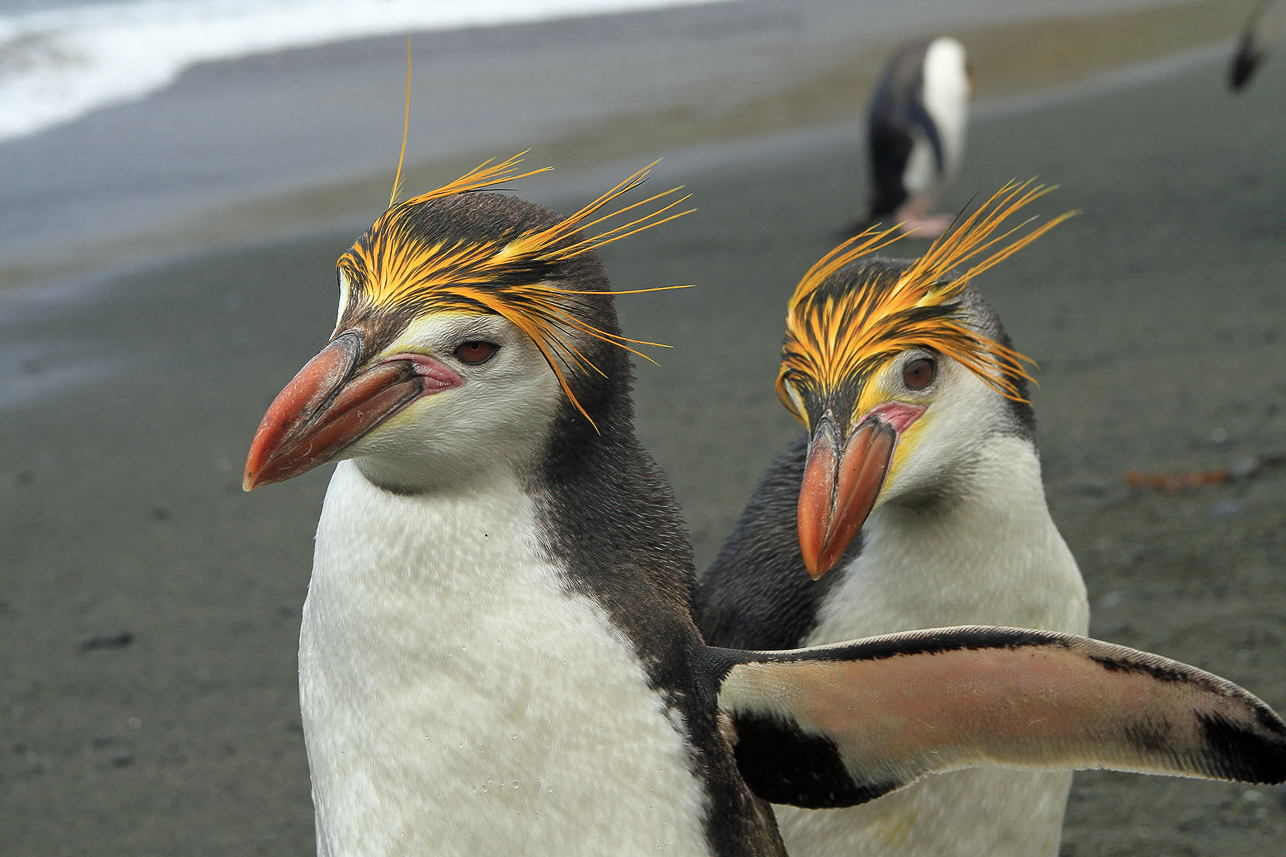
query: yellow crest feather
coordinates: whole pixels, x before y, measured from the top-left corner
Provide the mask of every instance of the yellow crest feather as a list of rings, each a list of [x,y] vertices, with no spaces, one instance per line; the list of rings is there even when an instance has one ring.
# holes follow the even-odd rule
[[[574,407],[593,422],[572,391],[563,366],[602,373],[570,340],[577,333],[607,342],[651,361],[633,346],[663,346],[606,332],[578,315],[567,297],[585,294],[612,295],[687,288],[681,285],[625,291],[579,291],[560,288],[541,278],[539,271],[691,212],[675,210],[689,195],[671,199],[614,227],[604,229],[604,223],[671,197],[682,188],[673,188],[622,208],[602,213],[613,201],[645,181],[656,162],[641,169],[575,213],[550,226],[489,240],[463,241],[448,245],[425,239],[411,228],[410,215],[424,203],[491,187],[547,171],[550,167],[517,173],[524,152],[499,162],[488,160],[449,184],[392,205],[338,261],[338,266],[358,291],[358,302],[372,308],[413,304],[420,310],[489,312],[500,315],[525,332],[544,356]],[[604,231],[588,235],[583,234],[597,227]]]
[[[1000,394],[1017,401],[1024,401],[1013,378],[1033,380],[1023,364],[1031,360],[961,323],[957,298],[976,276],[990,269],[1076,213],[1069,211],[1023,234],[1018,234],[1034,217],[1002,230],[1003,225],[1015,212],[1054,188],[1011,181],[938,240],[890,286],[865,283],[839,294],[820,291],[822,285],[843,267],[897,242],[898,228],[872,228],[836,247],[807,271],[788,304],[786,341],[776,390],[785,407],[806,423],[807,416],[799,413],[784,384],[790,374],[807,379],[823,388],[834,389],[847,379],[865,374],[895,355],[915,346],[932,349],[962,364]],[[948,280],[949,272],[967,265],[963,271]]]

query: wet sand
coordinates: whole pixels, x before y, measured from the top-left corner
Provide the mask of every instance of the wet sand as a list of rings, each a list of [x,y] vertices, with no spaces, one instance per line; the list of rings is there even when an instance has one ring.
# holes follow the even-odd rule
[[[18,368],[0,424],[0,502],[5,560],[0,593],[0,854],[312,854],[312,820],[295,682],[295,649],[316,517],[330,468],[245,496],[238,486],[247,443],[270,399],[324,340],[334,319],[334,259],[365,222],[338,231],[224,250],[130,272],[71,301],[5,298],[5,348]],[[985,105],[973,127],[964,170],[945,203],[954,208],[1012,178],[1036,175],[1063,188],[1039,204],[1043,213],[1084,212],[994,271],[981,283],[1019,347],[1040,363],[1037,409],[1050,506],[1090,585],[1095,636],[1169,655],[1226,675],[1286,711],[1286,598],[1279,583],[1286,561],[1286,376],[1280,369],[1286,302],[1285,62],[1273,56],[1246,95],[1228,95],[1222,46],[1114,84],[1093,85],[1038,105]],[[696,282],[690,291],[623,298],[619,309],[628,334],[675,345],[636,370],[640,434],[673,479],[702,562],[709,561],[769,459],[798,430],[772,394],[785,298],[857,204],[864,181],[856,125],[698,150],[662,162],[654,184],[687,183],[700,210],[683,221],[614,245],[604,255],[617,288]],[[1066,855],[1272,855],[1286,842],[1286,806],[1281,789],[1083,773],[1075,783],[1063,850]],[[1126,487],[1126,472],[1180,473],[1232,467],[1239,479],[1171,492]],[[560,197],[555,176],[520,185],[570,211],[591,193]]]
[[[890,50],[902,41],[941,31],[956,33],[969,43],[981,99],[1036,92],[1120,66],[1208,43],[1233,33],[1249,10],[1223,0],[1047,0],[1035,9],[1001,0],[909,0],[893,5],[874,0],[741,0],[667,10],[414,34],[406,186],[418,187],[464,171],[484,156],[534,148],[562,170],[560,186],[594,167],[673,156],[690,149],[820,126],[847,127],[860,120],[864,99]],[[88,115],[75,123],[0,144],[0,292],[179,252],[252,240],[270,240],[372,220],[388,195],[399,147],[405,92],[405,39],[382,36],[197,66],[156,95]]]

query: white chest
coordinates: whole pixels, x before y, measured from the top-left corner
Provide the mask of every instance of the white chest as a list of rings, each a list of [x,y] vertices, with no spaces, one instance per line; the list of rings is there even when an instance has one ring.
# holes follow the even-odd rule
[[[812,645],[917,628],[970,624],[1009,625],[1084,634],[1089,626],[1085,587],[1074,559],[1048,513],[1036,455],[1029,443],[1014,437],[997,437],[988,442],[979,458],[967,496],[947,513],[924,513],[886,505],[874,511],[863,531],[865,541],[861,554],[845,570],[845,576],[830,595],[817,628],[807,642]]]
[[[323,509],[300,641],[301,702],[317,817],[319,855],[455,854],[555,854],[706,853],[702,830],[703,792],[689,769],[684,740],[625,640],[594,601],[567,589],[559,572],[540,553],[531,502],[516,486],[502,479],[455,497],[400,497],[375,488],[347,461],[337,468]]]
[[[1072,555],[1048,514],[1036,456],[1030,445],[1016,438],[997,438],[989,442],[981,458],[970,496],[948,514],[928,516],[905,509],[879,508],[867,523],[863,553],[845,571],[845,578],[831,594],[819,624],[806,643],[812,645],[915,628],[973,624],[997,624],[1085,634],[1089,623],[1085,588]],[[802,857],[841,854],[965,857],[984,853],[996,857],[1055,857],[1071,775],[980,769],[935,776],[860,808],[821,812],[782,808],[777,813],[789,853]]]
[[[936,126],[944,157],[943,178],[950,178],[957,172],[962,157],[967,129],[968,101],[970,88],[963,47],[953,39],[936,39],[929,47],[924,61],[923,98],[924,106]]]
[[[906,164],[903,170],[902,183],[909,197],[913,199],[937,190],[944,179],[938,170],[936,158],[931,142],[923,133],[916,129],[912,134],[912,147]]]

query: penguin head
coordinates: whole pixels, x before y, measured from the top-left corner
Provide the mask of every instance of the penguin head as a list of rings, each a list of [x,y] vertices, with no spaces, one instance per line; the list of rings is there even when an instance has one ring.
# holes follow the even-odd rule
[[[606,219],[601,209],[646,178],[642,170],[567,219],[540,206],[482,188],[515,178],[512,159],[493,166],[487,164],[445,187],[391,206],[338,260],[340,302],[336,326],[328,345],[305,366],[270,405],[252,444],[243,481],[246,490],[294,477],[332,459],[354,458],[367,478],[390,489],[414,491],[455,483],[499,465],[520,471],[534,464],[557,421],[579,422],[596,432],[614,390],[629,380],[629,354],[639,344],[620,336],[608,279],[593,249],[613,239],[666,220],[676,201],[610,231],[589,238],[580,229]]]
[[[801,549],[808,571],[816,578],[834,566],[873,509],[884,503],[923,501],[948,490],[967,473],[969,461],[984,439],[997,431],[1033,431],[1025,358],[1011,348],[997,317],[972,286],[973,279],[1070,215],[1064,215],[1015,237],[1014,227],[995,235],[1012,214],[1048,190],[1026,184],[1006,186],[916,261],[888,260],[871,255],[897,239],[894,230],[868,232],[841,245],[813,266],[800,283],[789,305],[782,363],[777,386],[779,398],[811,434],[797,513]]]

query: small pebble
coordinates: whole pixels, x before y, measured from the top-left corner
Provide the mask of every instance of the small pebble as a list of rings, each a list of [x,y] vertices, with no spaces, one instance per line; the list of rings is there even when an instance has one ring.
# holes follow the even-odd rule
[[[132,632],[125,631],[90,636],[83,638],[79,641],[80,647],[85,650],[116,648],[123,648],[133,642]]]
[[[1250,455],[1238,459],[1231,464],[1228,469],[1230,478],[1239,480],[1251,478],[1257,474],[1261,467],[1261,461],[1258,456]]]
[[[1238,503],[1232,500],[1221,500],[1213,505],[1208,512],[1210,516],[1217,519],[1230,517],[1240,513],[1240,507]]]
[[[1114,590],[1106,593],[1098,598],[1095,605],[1096,609],[1109,609],[1117,607],[1127,600],[1127,595],[1124,591],[1118,590]]]
[[[1084,479],[1072,483],[1071,487],[1073,491],[1085,495],[1095,497],[1104,497],[1110,494],[1115,486],[1105,480]]]
[[[112,763],[118,767],[123,767],[132,764],[133,760],[132,752],[123,750],[123,751],[118,752],[112,756]]]

